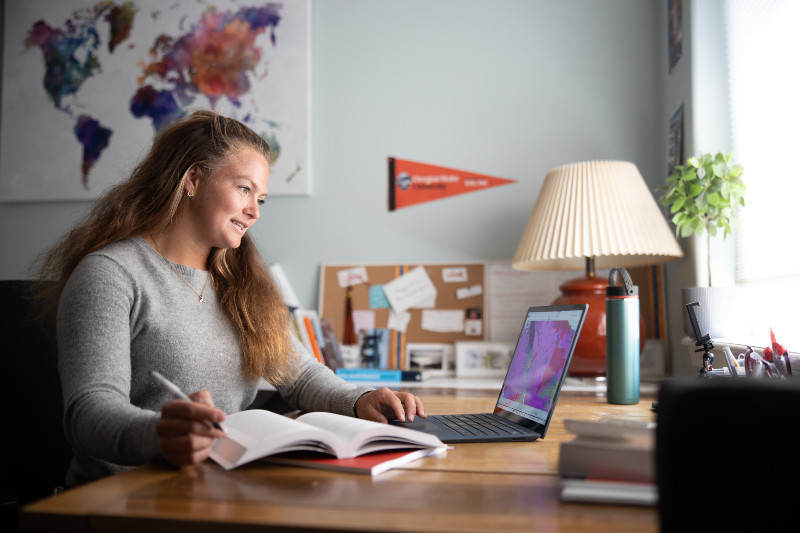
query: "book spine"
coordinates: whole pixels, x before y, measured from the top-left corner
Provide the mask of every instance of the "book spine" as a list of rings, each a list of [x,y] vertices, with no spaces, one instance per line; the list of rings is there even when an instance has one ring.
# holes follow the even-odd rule
[[[311,348],[314,355],[319,362],[324,364],[324,362],[316,336],[312,320],[309,316],[304,316],[304,323],[306,327],[308,337]]]
[[[654,453],[651,449],[613,448],[594,448],[590,446],[577,446],[572,440],[561,444],[559,452],[558,471],[562,477],[591,478],[646,482],[655,483],[655,460]]]
[[[392,370],[357,368],[348,369],[340,368],[336,370],[336,374],[347,381],[373,381],[396,382],[422,381],[422,373],[418,371]]]
[[[341,353],[339,349],[339,345],[335,335],[332,323],[327,318],[320,318],[320,324],[325,341],[325,345],[322,349],[323,357],[327,366],[333,370],[342,367],[343,363]]]
[[[304,317],[301,309],[295,308],[290,310],[296,327],[296,332],[300,341],[307,350],[313,355],[313,349],[308,334],[308,332]]]

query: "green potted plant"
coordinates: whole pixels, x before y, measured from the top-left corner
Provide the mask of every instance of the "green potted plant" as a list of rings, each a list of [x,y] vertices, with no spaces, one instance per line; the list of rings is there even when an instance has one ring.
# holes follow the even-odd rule
[[[741,178],[743,171],[742,165],[731,163],[731,154],[716,153],[716,155],[706,154],[689,158],[685,165],[677,165],[667,181],[660,203],[669,206],[678,237],[707,236],[707,251],[708,287],[691,287],[682,289],[683,304],[698,301],[697,317],[701,329],[713,337],[726,337],[734,322],[728,314],[736,309],[735,303],[736,295],[732,289],[712,288],[711,249],[711,239],[721,231],[724,240],[737,224],[736,218],[737,210],[745,205],[744,198],[747,189]],[[687,314],[683,313],[683,329],[685,334],[691,337],[693,333]]]
[[[664,205],[668,205],[676,228],[676,236],[687,237],[694,235],[701,237],[705,232],[707,239],[708,286],[712,286],[711,279],[711,258],[710,243],[712,238],[722,231],[724,240],[732,231],[732,227],[737,224],[736,215],[739,208],[745,205],[744,199],[746,187],[741,178],[743,166],[739,164],[731,164],[732,154],[717,153],[716,155],[706,154],[689,158],[685,165],[677,165],[667,180],[665,191],[659,200]]]

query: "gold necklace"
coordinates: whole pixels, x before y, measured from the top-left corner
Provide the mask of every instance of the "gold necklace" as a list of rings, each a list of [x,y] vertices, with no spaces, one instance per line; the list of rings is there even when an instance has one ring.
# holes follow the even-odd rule
[[[205,303],[208,301],[204,298],[203,294],[205,291],[208,281],[209,276],[209,272],[207,271],[206,279],[202,288],[199,292],[184,278],[172,264],[170,261],[164,258],[168,265],[177,276],[190,288],[198,295],[200,303]]]
[[[207,286],[208,281],[210,272],[206,271],[207,274],[205,280],[204,284],[202,288],[199,292],[183,277],[173,265],[172,262],[167,259],[156,245],[156,249],[166,263],[175,274],[194,292],[198,295],[200,303],[206,303],[207,301],[203,295]],[[153,239],[154,245],[155,243],[155,239]]]

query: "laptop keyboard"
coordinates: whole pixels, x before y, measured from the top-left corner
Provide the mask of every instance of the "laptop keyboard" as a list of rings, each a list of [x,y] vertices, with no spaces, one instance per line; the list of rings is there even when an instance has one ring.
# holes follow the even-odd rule
[[[520,435],[525,434],[519,426],[498,416],[487,413],[482,413],[478,414],[452,415],[436,415],[436,419],[440,421],[456,432],[460,435],[465,436],[496,435]]]

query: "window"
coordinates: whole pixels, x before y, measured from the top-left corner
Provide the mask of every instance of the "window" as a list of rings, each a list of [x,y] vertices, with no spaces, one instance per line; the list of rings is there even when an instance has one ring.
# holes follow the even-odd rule
[[[762,335],[773,326],[779,338],[791,351],[800,351],[800,161],[796,154],[800,146],[800,34],[796,29],[800,16],[800,2],[793,0],[726,0],[728,64],[734,160],[745,165],[743,178],[748,188],[746,207],[739,215],[740,226],[736,234],[736,282],[748,291],[754,330],[748,333]]]

